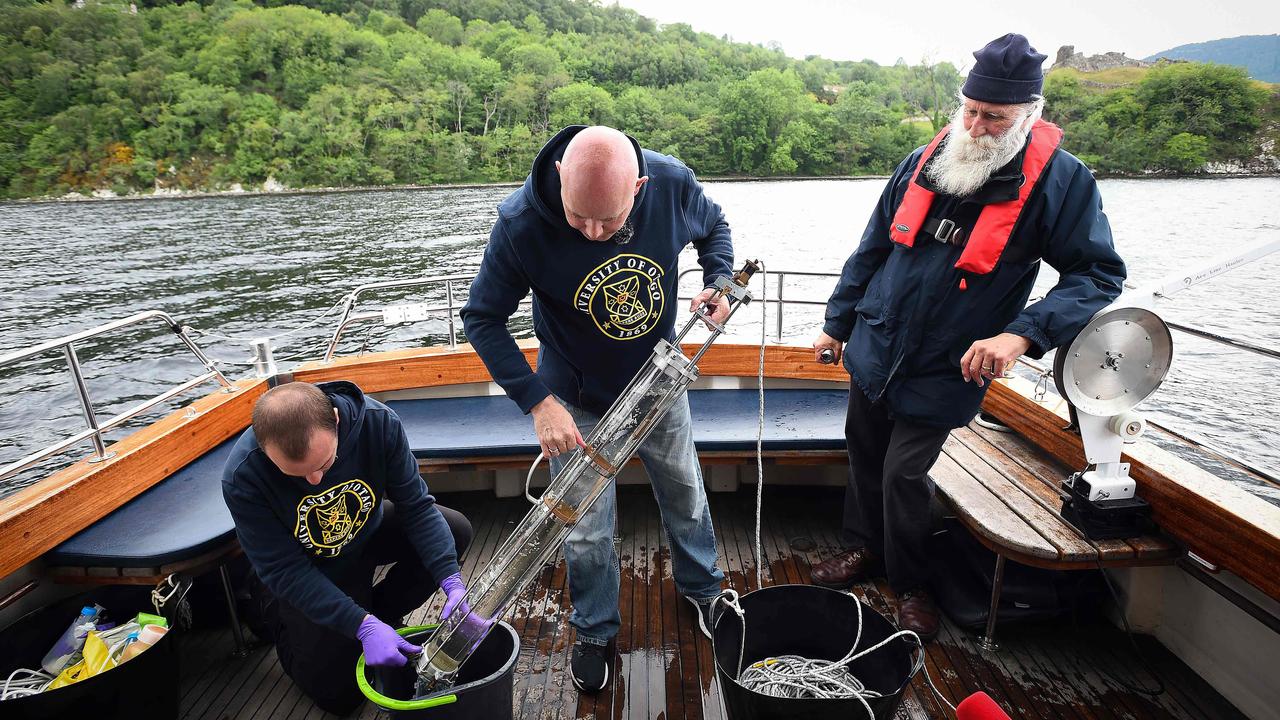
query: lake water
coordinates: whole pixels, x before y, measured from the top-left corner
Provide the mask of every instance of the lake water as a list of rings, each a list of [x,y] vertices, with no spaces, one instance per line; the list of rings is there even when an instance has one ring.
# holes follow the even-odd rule
[[[488,187],[118,202],[0,204],[0,355],[148,309],[162,309],[205,334],[197,339],[233,378],[249,374],[249,339],[301,329],[275,341],[281,364],[318,357],[335,324],[334,314],[303,328],[359,283],[435,274],[475,272],[498,204],[511,188]],[[1280,178],[1197,180],[1102,180],[1101,189],[1119,250],[1129,264],[1131,283],[1152,281],[1224,252],[1275,237],[1280,228]],[[1174,333],[1175,361],[1167,382],[1144,408],[1158,422],[1205,440],[1280,476],[1280,362]],[[883,179],[789,182],[707,183],[708,193],[723,206],[732,227],[738,259],[760,257],[771,271],[838,271],[856,243],[884,183]],[[99,418],[104,419],[201,372],[198,363],[158,325],[82,344],[78,350]],[[1280,253],[1161,301],[1165,317],[1271,347],[1280,347],[1280,258]],[[62,354],[51,355],[0,370],[0,465],[84,428]],[[339,350],[344,353],[443,342],[444,323],[428,322],[391,328],[371,324],[354,328]],[[808,344],[820,327],[821,307],[787,307],[783,340]],[[825,301],[834,280],[792,278],[786,284],[786,297]],[[759,340],[761,323],[758,304],[735,317],[735,334],[749,341]],[[371,298],[368,310],[409,296],[392,293]],[[1051,288],[1057,274],[1045,267],[1035,296]],[[1277,488],[1261,484],[1251,489],[1280,505]],[[0,494],[35,475],[30,473],[0,487]],[[682,259],[682,269],[697,267],[692,252]],[[775,328],[772,307],[768,324],[771,339]],[[527,334],[527,319],[516,323]]]

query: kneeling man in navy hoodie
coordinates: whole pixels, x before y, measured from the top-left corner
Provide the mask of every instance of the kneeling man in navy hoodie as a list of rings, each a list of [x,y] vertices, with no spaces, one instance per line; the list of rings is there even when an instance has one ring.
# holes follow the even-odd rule
[[[555,474],[641,367],[660,338],[674,340],[679,252],[690,243],[696,248],[706,289],[731,271],[733,252],[729,227],[719,206],[708,198],[688,167],[673,157],[642,149],[635,140],[612,128],[572,126],[555,135],[539,153],[526,183],[503,202],[462,316],[466,334],[494,378],[525,413],[531,414],[539,442]],[[681,396],[639,449],[670,541],[673,573],[677,589],[697,607],[704,634],[711,625],[711,599],[719,594],[723,572],[717,568],[715,539],[700,468],[694,448],[687,397]],[[601,690],[610,679],[606,647],[619,630],[619,563],[614,549],[615,497],[612,483],[570,533],[564,548],[577,639],[569,668],[576,687],[587,694]],[[533,327],[540,344],[537,373],[532,372],[508,330],[507,321],[530,290],[533,295]],[[711,317],[720,322],[729,314],[728,302],[719,301]],[[693,299],[693,308],[708,300],[714,291],[705,289]]]
[[[402,639],[388,623],[399,625],[406,614],[420,607],[439,586],[446,592],[446,618],[466,593],[457,561],[472,537],[471,524],[460,513],[437,505],[427,490],[397,415],[348,381],[314,385],[297,381],[273,388],[256,401],[252,426],[239,437],[223,471],[223,496],[234,519],[239,542],[259,577],[276,600],[268,620],[273,626],[278,657],[285,672],[321,709],[344,716],[363,701],[353,673],[361,651],[370,665],[403,665],[421,649]],[[393,563],[382,582],[371,584],[375,568]]]

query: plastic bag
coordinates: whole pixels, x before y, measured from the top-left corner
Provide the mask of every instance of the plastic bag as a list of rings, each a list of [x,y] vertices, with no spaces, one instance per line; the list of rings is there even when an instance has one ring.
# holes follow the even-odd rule
[[[91,631],[85,639],[82,659],[64,670],[50,683],[46,690],[51,690],[75,683],[116,667],[116,661],[112,658],[110,650],[97,631]]]

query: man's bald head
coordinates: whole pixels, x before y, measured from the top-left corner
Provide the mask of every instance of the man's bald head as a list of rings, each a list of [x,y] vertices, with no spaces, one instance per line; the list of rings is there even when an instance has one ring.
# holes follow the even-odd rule
[[[633,206],[634,198],[647,179],[639,177],[639,165],[635,149],[629,138],[618,130],[603,126],[587,127],[571,138],[556,166],[560,174],[562,202],[567,222],[590,240],[601,241],[611,238],[625,222]]]

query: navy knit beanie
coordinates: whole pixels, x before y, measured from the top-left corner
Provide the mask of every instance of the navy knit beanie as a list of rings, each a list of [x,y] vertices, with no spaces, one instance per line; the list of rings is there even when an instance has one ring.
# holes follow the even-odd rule
[[[989,43],[973,54],[977,62],[968,74],[962,90],[966,98],[996,104],[1016,104],[1029,102],[1042,91],[1043,81],[1042,65],[1047,56],[1037,52],[1022,34],[1009,33]]]

